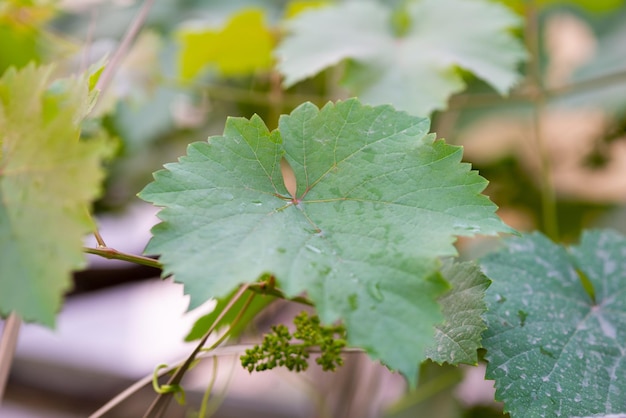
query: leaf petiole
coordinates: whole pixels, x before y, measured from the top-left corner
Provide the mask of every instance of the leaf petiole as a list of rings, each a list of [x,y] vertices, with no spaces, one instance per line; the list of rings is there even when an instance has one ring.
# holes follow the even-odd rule
[[[162,270],[162,264],[157,260],[148,257],[121,252],[113,248],[104,246],[96,248],[86,247],[82,250],[86,253],[97,255],[109,259],[115,259],[151,267]]]

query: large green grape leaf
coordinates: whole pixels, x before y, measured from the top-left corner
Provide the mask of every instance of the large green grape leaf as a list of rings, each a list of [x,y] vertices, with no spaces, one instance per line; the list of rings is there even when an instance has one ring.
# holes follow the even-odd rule
[[[10,68],[0,80],[0,313],[5,316],[13,310],[25,319],[52,326],[64,292],[70,285],[70,271],[84,267],[85,260],[82,250],[83,236],[94,228],[88,213],[90,202],[98,196],[103,175],[101,160],[108,152],[107,142],[99,140],[79,141],[79,124],[91,105],[87,78],[51,81],[52,67],[35,68],[31,65],[18,72]]]
[[[506,30],[520,24],[520,18],[501,5],[482,0],[426,0],[414,1],[407,4],[406,17],[411,21],[407,33],[397,38],[392,32],[392,10],[380,2],[364,1],[348,2],[302,13],[286,23],[289,33],[276,50],[279,71],[285,76],[284,84],[288,87],[346,59],[352,59],[345,72],[344,85],[362,100],[374,104],[390,103],[403,110],[422,115],[444,108],[448,97],[464,88],[464,83],[456,67],[469,70],[492,85],[499,93],[504,93],[521,78],[515,67],[526,57],[522,44]]]
[[[146,252],[160,254],[165,276],[173,273],[177,281],[184,283],[193,308],[211,297],[224,297],[242,282],[250,282],[267,273],[275,275],[279,287],[290,297],[306,292],[324,323],[344,320],[350,344],[366,349],[370,355],[399,370],[414,382],[426,345],[432,343],[435,325],[443,319],[436,299],[448,286],[438,273],[438,257],[457,254],[452,244],[456,235],[491,234],[509,230],[494,214],[495,206],[481,193],[487,182],[461,160],[462,148],[448,145],[428,133],[429,121],[396,111],[391,106],[368,107],[353,99],[318,108],[307,102],[279,120],[279,129],[271,132],[256,115],[251,119],[229,118],[222,136],[189,145],[188,154],[155,174],[155,180],[139,194],[144,199],[165,208],[158,213],[163,222],[155,226]],[[286,190],[279,165],[283,155],[296,173],[297,194],[292,197]]]
[[[626,238],[611,231],[585,232],[579,246],[568,249],[553,243],[539,233],[509,241],[504,249],[485,258],[483,265],[484,271],[493,281],[485,296],[489,310],[486,316],[488,326],[483,343],[488,352],[487,378],[495,380],[497,399],[505,402],[505,409],[514,417],[594,416],[608,414],[626,414],[626,299]],[[588,282],[594,289],[590,292],[585,290],[584,282]]]
[[[426,357],[439,364],[445,363],[456,365],[460,363],[476,365],[478,361],[477,350],[482,347],[481,342],[482,334],[487,328],[482,316],[486,310],[484,299],[485,291],[489,285],[489,281],[476,265],[470,262],[460,263],[453,263],[448,260],[441,270],[442,275],[450,284],[452,288],[439,299],[445,319],[443,323],[437,325],[435,333],[435,343],[426,349]]]

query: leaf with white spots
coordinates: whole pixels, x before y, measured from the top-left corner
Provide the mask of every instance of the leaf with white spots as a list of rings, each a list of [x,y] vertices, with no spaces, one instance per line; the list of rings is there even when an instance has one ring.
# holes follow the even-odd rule
[[[489,311],[486,316],[488,327],[483,343],[488,352],[487,378],[495,380],[496,398],[505,403],[505,409],[514,417],[600,416],[626,413],[626,237],[611,231],[593,231],[585,233],[579,246],[568,248],[555,244],[539,233],[508,241],[506,248],[485,258],[482,264],[484,272],[493,280],[486,297]]]

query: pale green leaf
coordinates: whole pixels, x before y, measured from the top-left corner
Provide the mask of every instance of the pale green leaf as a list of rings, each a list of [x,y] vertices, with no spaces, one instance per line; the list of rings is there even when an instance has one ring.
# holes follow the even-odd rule
[[[159,215],[163,222],[153,228],[153,237],[145,251],[160,254],[165,272],[184,284],[193,308],[211,297],[224,297],[240,283],[254,281],[264,273],[274,274],[280,287],[290,298],[304,292],[313,301],[324,324],[344,320],[351,345],[365,348],[371,356],[402,372],[414,383],[425,347],[433,342],[434,325],[444,320],[436,300],[448,286],[438,273],[438,257],[456,255],[453,243],[456,235],[491,234],[509,230],[494,214],[495,206],[481,193],[487,182],[461,161],[462,148],[448,145],[428,133],[428,119],[412,117],[389,106],[367,107],[353,99],[319,108],[307,102],[279,121],[279,129],[270,133],[259,117],[228,119],[224,135],[189,145],[188,154],[155,175],[155,180],[139,194],[144,199],[164,208]],[[297,196],[291,197],[284,186],[280,165],[283,154],[293,169],[297,185]]]
[[[106,143],[99,140],[79,141],[79,124],[91,104],[87,79],[68,79],[51,82],[52,69],[48,67],[36,68],[31,65],[20,71],[8,70],[0,81],[0,313],[5,316],[13,310],[25,319],[51,326],[60,307],[63,294],[70,285],[71,271],[82,268],[86,263],[82,250],[82,238],[94,228],[88,213],[91,202],[98,196],[103,173],[100,166],[102,157],[108,153]]]
[[[493,280],[486,297],[489,310],[486,316],[488,326],[483,343],[488,352],[487,378],[495,380],[496,398],[504,402],[512,417],[592,416],[610,414],[626,414],[626,349],[626,238],[612,231],[595,231],[585,233],[579,246],[568,249],[553,243],[539,233],[508,241],[504,249],[485,258],[482,269]],[[595,302],[583,286],[581,277],[585,277],[594,288]]]
[[[352,60],[346,69],[344,83],[349,90],[366,102],[374,104],[389,103],[415,114],[428,114],[434,110],[444,108],[448,97],[464,89],[464,83],[456,68],[459,67],[472,72],[490,84],[500,93],[505,93],[521,78],[515,68],[526,56],[522,45],[507,29],[520,25],[520,18],[501,5],[482,0],[425,0],[409,2],[406,13],[410,23],[407,33],[400,37],[395,37],[392,31],[392,10],[380,2],[364,1],[348,2],[302,13],[286,23],[290,33],[276,50],[279,71],[285,76],[284,84],[288,87],[346,59]]]
[[[487,328],[482,316],[486,310],[484,299],[485,291],[489,285],[489,281],[476,265],[470,262],[462,263],[453,263],[449,261],[443,267],[441,272],[443,276],[450,284],[452,288],[439,299],[445,319],[443,323],[436,326],[435,337],[435,343],[426,349],[426,356],[431,360],[440,364],[445,363],[456,365],[461,363],[474,365],[478,363],[477,350],[481,347],[481,340],[482,334]]]

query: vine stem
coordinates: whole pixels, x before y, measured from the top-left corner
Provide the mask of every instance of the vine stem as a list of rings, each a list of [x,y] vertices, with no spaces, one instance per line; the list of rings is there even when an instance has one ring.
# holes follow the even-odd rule
[[[248,289],[248,285],[242,285],[234,297],[229,301],[227,305],[220,313],[209,329],[202,338],[199,343],[193,351],[168,381],[167,385],[172,386],[179,385],[186,371],[191,367],[197,356],[203,349],[203,347],[209,337],[221,321]],[[171,399],[171,393],[166,393],[157,395],[157,396],[144,415],[144,418],[159,418],[164,415]],[[252,292],[243,308],[239,312],[233,323],[239,320],[256,294]],[[219,345],[224,337],[221,337],[213,346]],[[229,332],[233,325],[231,324]]]
[[[118,250],[103,245],[96,248],[86,247],[82,250],[86,253],[97,255],[104,258],[111,259],[115,259],[134,263],[162,270],[163,268],[162,264],[157,260],[148,257],[130,254],[118,251]]]
[[[198,414],[198,418],[205,418],[207,414],[207,411],[209,399],[214,387],[218,371],[218,359],[214,355],[213,359],[212,370],[211,378],[202,398],[201,407]]]
[[[149,12],[153,5],[155,0],[145,0],[141,8],[135,17],[110,61],[103,71],[96,84],[96,88],[100,91],[100,97],[101,97],[110,84],[122,60],[126,55],[144,24]]]
[[[100,246],[96,248],[90,247],[84,247],[83,250],[86,253],[97,255],[104,258],[120,260],[163,270],[163,266],[158,260],[151,258],[122,252],[110,247],[104,246]],[[249,283],[248,286],[249,290],[258,294],[268,295],[287,300],[310,306],[314,306],[313,302],[307,298],[302,296],[298,296],[290,298],[286,297],[283,291],[273,286],[268,286],[265,282]]]
[[[153,381],[155,373],[151,373],[136,382],[121,392],[100,408],[87,418],[101,418],[116,407]],[[240,354],[255,346],[252,344],[238,344],[214,348],[214,350],[203,352],[197,355],[195,359],[201,359]],[[177,360],[173,365],[162,368],[156,374],[158,378],[169,373],[181,366],[186,358]],[[356,348],[343,348],[342,353],[347,354],[364,353],[364,350]],[[314,353],[320,351],[312,347],[311,352]]]
[[[96,102],[100,100],[104,95],[120,65],[122,60],[126,55],[144,24],[150,10],[154,4],[154,0],[145,0],[141,8],[133,20],[130,26],[124,35],[109,64],[107,64],[99,77],[95,87],[99,92]],[[107,248],[106,244],[101,235],[96,224],[93,233],[99,247]],[[91,40],[93,29],[93,21],[90,25],[88,33],[88,44]],[[92,216],[91,212],[88,210],[89,215]]]
[[[145,386],[150,384],[154,377],[154,373],[152,373],[139,380],[114,397],[106,404],[89,416],[89,418],[100,418],[127,399],[133,395]],[[198,358],[237,354],[244,351],[251,346],[245,345],[235,345],[233,346],[220,347],[213,350],[209,353],[204,353],[197,356]],[[182,365],[186,358],[178,361],[173,365],[161,369],[156,373],[158,377],[162,376],[171,372]]]
[[[14,312],[12,312],[7,319],[4,325],[2,336],[0,340],[0,403],[1,405],[9,374],[18,339],[21,320],[19,316]]]
[[[525,38],[527,48],[531,54],[531,58],[528,64],[528,79],[531,90],[530,94],[532,98],[533,108],[532,122],[534,137],[540,160],[541,201],[542,205],[543,225],[544,232],[553,240],[558,240],[558,223],[556,205],[556,195],[552,175],[550,156],[546,149],[542,134],[542,124],[541,119],[545,112],[547,96],[542,80],[538,13],[535,1],[530,0],[526,6],[526,15]]]

